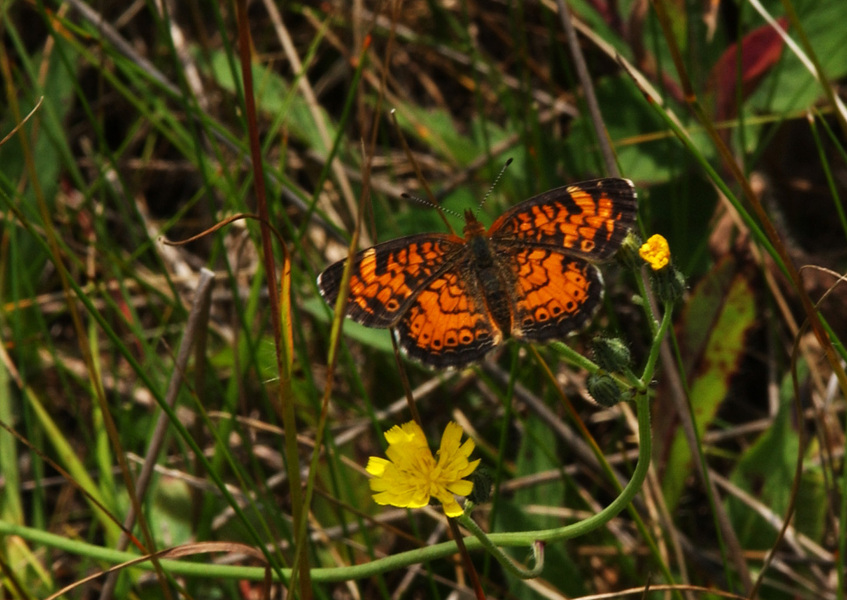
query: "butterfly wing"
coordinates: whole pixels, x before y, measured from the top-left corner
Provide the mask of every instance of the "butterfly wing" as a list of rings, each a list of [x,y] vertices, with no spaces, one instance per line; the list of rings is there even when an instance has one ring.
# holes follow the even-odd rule
[[[637,214],[636,192],[631,181],[619,178],[605,178],[575,184],[550,190],[520,203],[499,217],[488,231],[494,245],[506,246],[513,245],[542,247],[594,262],[610,258],[618,249],[629,231],[635,225]]]
[[[637,207],[634,186],[628,179],[604,178],[575,184],[551,190],[524,201],[502,215],[489,230],[492,246],[508,265],[508,269],[516,274],[516,288],[511,335],[518,339],[537,342],[561,338],[584,327],[593,317],[602,301],[603,281],[600,272],[592,263],[610,258],[619,248],[630,229],[635,225]]]
[[[493,320],[487,308],[477,279],[471,275],[470,256],[467,252],[447,269],[431,280],[416,295],[396,325],[395,338],[409,357],[433,368],[455,368],[480,360],[503,340],[503,333]]]
[[[461,366],[482,358],[503,339],[502,333],[489,317],[476,280],[470,275],[471,257],[463,239],[445,234],[427,234],[391,240],[354,255],[346,314],[355,321],[370,327],[392,328],[400,346],[410,357],[430,367],[445,368]],[[328,303],[333,305],[339,293],[345,260],[329,266],[318,278],[319,290]]]
[[[388,241],[354,254],[346,311],[346,315],[362,325],[379,328],[392,327],[406,310],[416,294],[445,268],[453,256],[462,249],[463,241],[459,237],[443,234],[421,234]],[[327,302],[333,306],[339,294],[346,258],[329,266],[319,275],[317,281],[320,292]]]
[[[516,283],[518,290],[515,301],[511,335],[519,340],[540,342],[563,338],[587,325],[594,316],[602,301],[603,283],[599,269],[586,261],[568,256],[560,252],[539,248],[520,248],[512,246],[505,254],[514,266],[517,274]]]

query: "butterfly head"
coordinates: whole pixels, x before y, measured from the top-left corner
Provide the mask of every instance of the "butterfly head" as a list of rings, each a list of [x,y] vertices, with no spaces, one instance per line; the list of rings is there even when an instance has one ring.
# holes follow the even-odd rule
[[[466,240],[474,236],[485,234],[485,228],[481,222],[476,217],[473,210],[467,209],[464,211],[465,225],[463,231]]]

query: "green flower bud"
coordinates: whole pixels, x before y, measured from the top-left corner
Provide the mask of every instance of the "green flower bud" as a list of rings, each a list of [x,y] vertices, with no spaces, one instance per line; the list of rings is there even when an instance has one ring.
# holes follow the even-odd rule
[[[485,466],[481,466],[474,471],[469,478],[473,483],[473,491],[468,495],[467,499],[477,505],[487,502],[490,498],[493,481],[492,473]]]
[[[683,296],[685,289],[685,280],[682,274],[672,264],[660,270],[652,272],[652,277],[653,287],[656,293],[657,298],[662,302],[668,304],[673,304]]]
[[[631,364],[631,355],[629,350],[625,343],[619,338],[599,336],[592,340],[593,357],[596,363],[604,370],[610,372],[621,372],[629,368]]]
[[[602,372],[600,372],[589,375],[587,382],[587,388],[589,393],[599,405],[607,407],[611,407],[624,400],[628,400],[628,394],[624,394],[616,381],[609,375]]]
[[[636,270],[640,269],[643,262],[638,251],[642,245],[641,239],[638,234],[631,230],[627,235],[616,255],[616,259],[625,267],[629,269]]]

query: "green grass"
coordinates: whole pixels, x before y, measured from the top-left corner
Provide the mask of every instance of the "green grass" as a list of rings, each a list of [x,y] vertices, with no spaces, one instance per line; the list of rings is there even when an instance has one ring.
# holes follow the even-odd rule
[[[82,3],[1,3],[0,143],[0,584],[3,598],[46,598],[71,585],[67,598],[269,597],[263,577],[301,597],[446,598],[456,589],[472,594],[470,572],[459,558],[439,505],[408,511],[374,504],[363,467],[386,448],[382,432],[411,419],[403,391],[407,379],[432,446],[451,419],[461,423],[492,478],[493,495],[470,515],[513,560],[532,568],[531,541],[547,539],[540,575],[525,580],[473,535],[466,542],[483,590],[490,598],[677,597],[844,598],[847,509],[844,470],[844,287],[837,278],[847,268],[845,198],[847,115],[836,95],[847,74],[844,3],[812,0],[722,3],[711,32],[700,3],[612,3],[621,13],[599,11],[595,2],[572,2],[590,81],[579,78],[561,19],[551,3],[432,2],[370,3],[354,15],[347,2],[281,3],[281,26],[263,2],[249,5],[253,84],[244,87],[235,4],[181,3],[165,15],[152,4]],[[433,196],[454,212],[476,208],[508,158],[514,159],[480,212],[485,225],[523,198],[569,183],[618,173],[635,181],[639,197],[639,235],[664,234],[687,285],[666,335],[655,341],[648,280],[615,261],[604,266],[605,304],[589,329],[560,343],[534,348],[511,342],[485,363],[464,371],[438,373],[395,360],[388,332],[339,322],[318,293],[314,278],[330,263],[345,256],[360,217],[359,248],[399,236],[447,229],[436,211],[399,195]],[[623,338],[633,354],[635,401],[604,409],[591,401],[586,386],[593,337],[602,333]],[[785,23],[793,45],[780,43],[763,14]],[[128,545],[119,540],[129,511],[141,511]],[[203,293],[196,292],[204,266],[216,276]],[[595,93],[601,121],[590,117],[588,87]],[[606,140],[615,154],[611,163],[602,156]],[[229,220],[246,212],[265,218]]]

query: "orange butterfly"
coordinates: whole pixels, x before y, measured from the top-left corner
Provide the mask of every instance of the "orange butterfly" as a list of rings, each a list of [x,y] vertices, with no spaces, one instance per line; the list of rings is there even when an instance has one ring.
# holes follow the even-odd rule
[[[557,188],[523,201],[500,216],[487,231],[470,210],[465,212],[464,237],[439,233],[411,235],[382,243],[354,255],[346,315],[367,327],[392,328],[400,347],[411,357],[432,368],[460,367],[479,360],[509,337],[528,342],[542,342],[562,338],[588,324],[602,300],[603,278],[594,263],[611,258],[636,222],[636,195],[632,181],[618,178],[604,178]],[[338,296],[345,260],[330,265],[318,278],[319,290],[328,303],[333,304]]]

